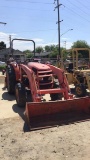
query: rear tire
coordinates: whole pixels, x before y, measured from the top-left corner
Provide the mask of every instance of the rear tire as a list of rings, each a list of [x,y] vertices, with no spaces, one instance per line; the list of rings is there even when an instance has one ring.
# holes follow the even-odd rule
[[[77,97],[82,97],[86,96],[86,88],[84,84],[77,84],[75,87],[75,92]]]
[[[17,105],[20,107],[25,107],[26,103],[26,91],[24,85],[20,83],[17,83],[15,87],[15,93]]]
[[[9,94],[13,94],[15,91],[16,78],[14,68],[12,66],[8,66],[6,70],[6,83],[7,89]]]

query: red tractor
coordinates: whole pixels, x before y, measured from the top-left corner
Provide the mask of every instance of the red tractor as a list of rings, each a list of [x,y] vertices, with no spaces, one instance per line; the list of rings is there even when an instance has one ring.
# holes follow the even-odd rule
[[[84,111],[89,112],[90,108],[90,98],[88,97],[83,98],[79,99],[75,99],[73,95],[70,93],[70,89],[65,75],[63,70],[52,65],[48,64],[44,64],[36,62],[26,62],[18,64],[17,62],[13,61],[14,62],[10,62],[7,66],[6,73],[6,80],[7,88],[9,93],[14,93],[15,91],[16,100],[19,107],[24,107],[25,105],[25,113],[29,126],[33,119],[40,117],[41,117],[53,115],[59,113],[61,114],[66,112],[66,113],[71,111],[75,112],[79,112]],[[45,102],[45,97],[46,93],[50,95],[50,101],[47,102],[47,99]],[[34,45],[34,57],[35,55],[35,43],[32,39],[27,41],[32,41]],[[15,40],[22,40],[20,39],[14,39],[12,42]]]

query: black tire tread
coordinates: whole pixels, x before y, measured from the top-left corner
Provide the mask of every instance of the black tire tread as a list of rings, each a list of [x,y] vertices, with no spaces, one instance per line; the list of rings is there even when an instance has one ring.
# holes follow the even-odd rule
[[[24,85],[20,83],[17,83],[15,87],[15,89],[16,101],[19,107],[25,107],[26,103],[26,93]],[[16,89],[18,89],[18,90],[19,96],[18,94],[19,98],[19,101],[17,101]]]
[[[13,94],[15,91],[16,78],[14,68],[11,66],[10,66],[6,68],[6,77],[8,78],[7,89],[9,94]]]

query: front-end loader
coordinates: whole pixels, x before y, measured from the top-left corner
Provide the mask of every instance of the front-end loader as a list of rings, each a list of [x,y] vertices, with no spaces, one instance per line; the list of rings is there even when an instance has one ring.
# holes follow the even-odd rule
[[[55,119],[63,119],[67,117],[68,116],[63,116],[68,114],[72,116],[74,112],[76,118],[78,114],[87,113],[85,114],[90,113],[90,97],[79,98],[75,98],[73,94],[71,94],[67,79],[63,70],[52,65],[48,64],[44,64],[36,62],[29,62],[17,64],[16,62],[10,62],[7,67],[8,68],[13,68],[15,75],[16,76],[12,79],[15,79],[15,83],[12,85],[10,83],[11,75],[9,78],[8,75],[8,71],[6,75],[7,83],[7,87],[9,92],[13,91],[9,89],[8,85],[12,86],[14,90],[17,104],[20,107],[25,107],[25,117],[26,121],[30,128],[34,125],[34,127],[37,127],[38,122],[40,124],[47,122],[45,121],[49,122],[46,124],[50,125],[49,121],[53,122]],[[49,97],[48,101],[45,96]],[[14,74],[11,74],[13,78]],[[21,40],[19,39],[14,39],[17,40]],[[68,121],[68,118],[65,120]]]
[[[60,118],[63,114],[67,114],[70,113],[70,117],[73,113],[76,113],[76,118],[79,113],[89,113],[90,109],[90,97],[87,97],[79,99],[74,97],[70,92],[69,86],[65,75],[63,71],[63,70],[60,69],[51,65],[42,64],[38,63],[31,62],[26,65],[21,64],[20,67],[20,82],[16,84],[15,91],[17,104],[21,107],[25,106],[25,115],[28,123],[31,128],[32,126],[32,124],[36,125],[39,119],[39,123],[41,123],[43,118],[44,118],[44,121],[49,120],[53,118],[58,117]],[[45,100],[45,95],[50,95],[50,97],[49,101]],[[29,95],[29,100],[28,98]]]

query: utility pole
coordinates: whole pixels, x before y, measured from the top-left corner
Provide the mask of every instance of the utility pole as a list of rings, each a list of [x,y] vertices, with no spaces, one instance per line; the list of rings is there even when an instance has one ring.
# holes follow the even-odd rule
[[[60,53],[60,17],[59,12],[60,14],[59,9],[59,5],[60,7],[59,2],[59,0],[57,0],[57,4],[58,14],[58,37],[59,49],[59,58],[61,56]]]
[[[60,56],[61,58],[60,47],[60,22],[62,22],[63,20],[60,21],[60,13],[59,8],[62,4],[59,3],[59,0],[54,0],[57,1],[57,6],[54,8],[57,8],[58,12],[58,20],[56,24],[58,24],[58,46],[59,48],[58,59],[59,61]]]
[[[9,35],[9,36],[10,48],[10,50],[12,46],[11,45],[11,35]]]
[[[12,42],[11,35],[9,35],[10,48],[10,50],[8,56],[8,60],[10,56],[11,55],[12,55],[13,50],[12,46]]]

